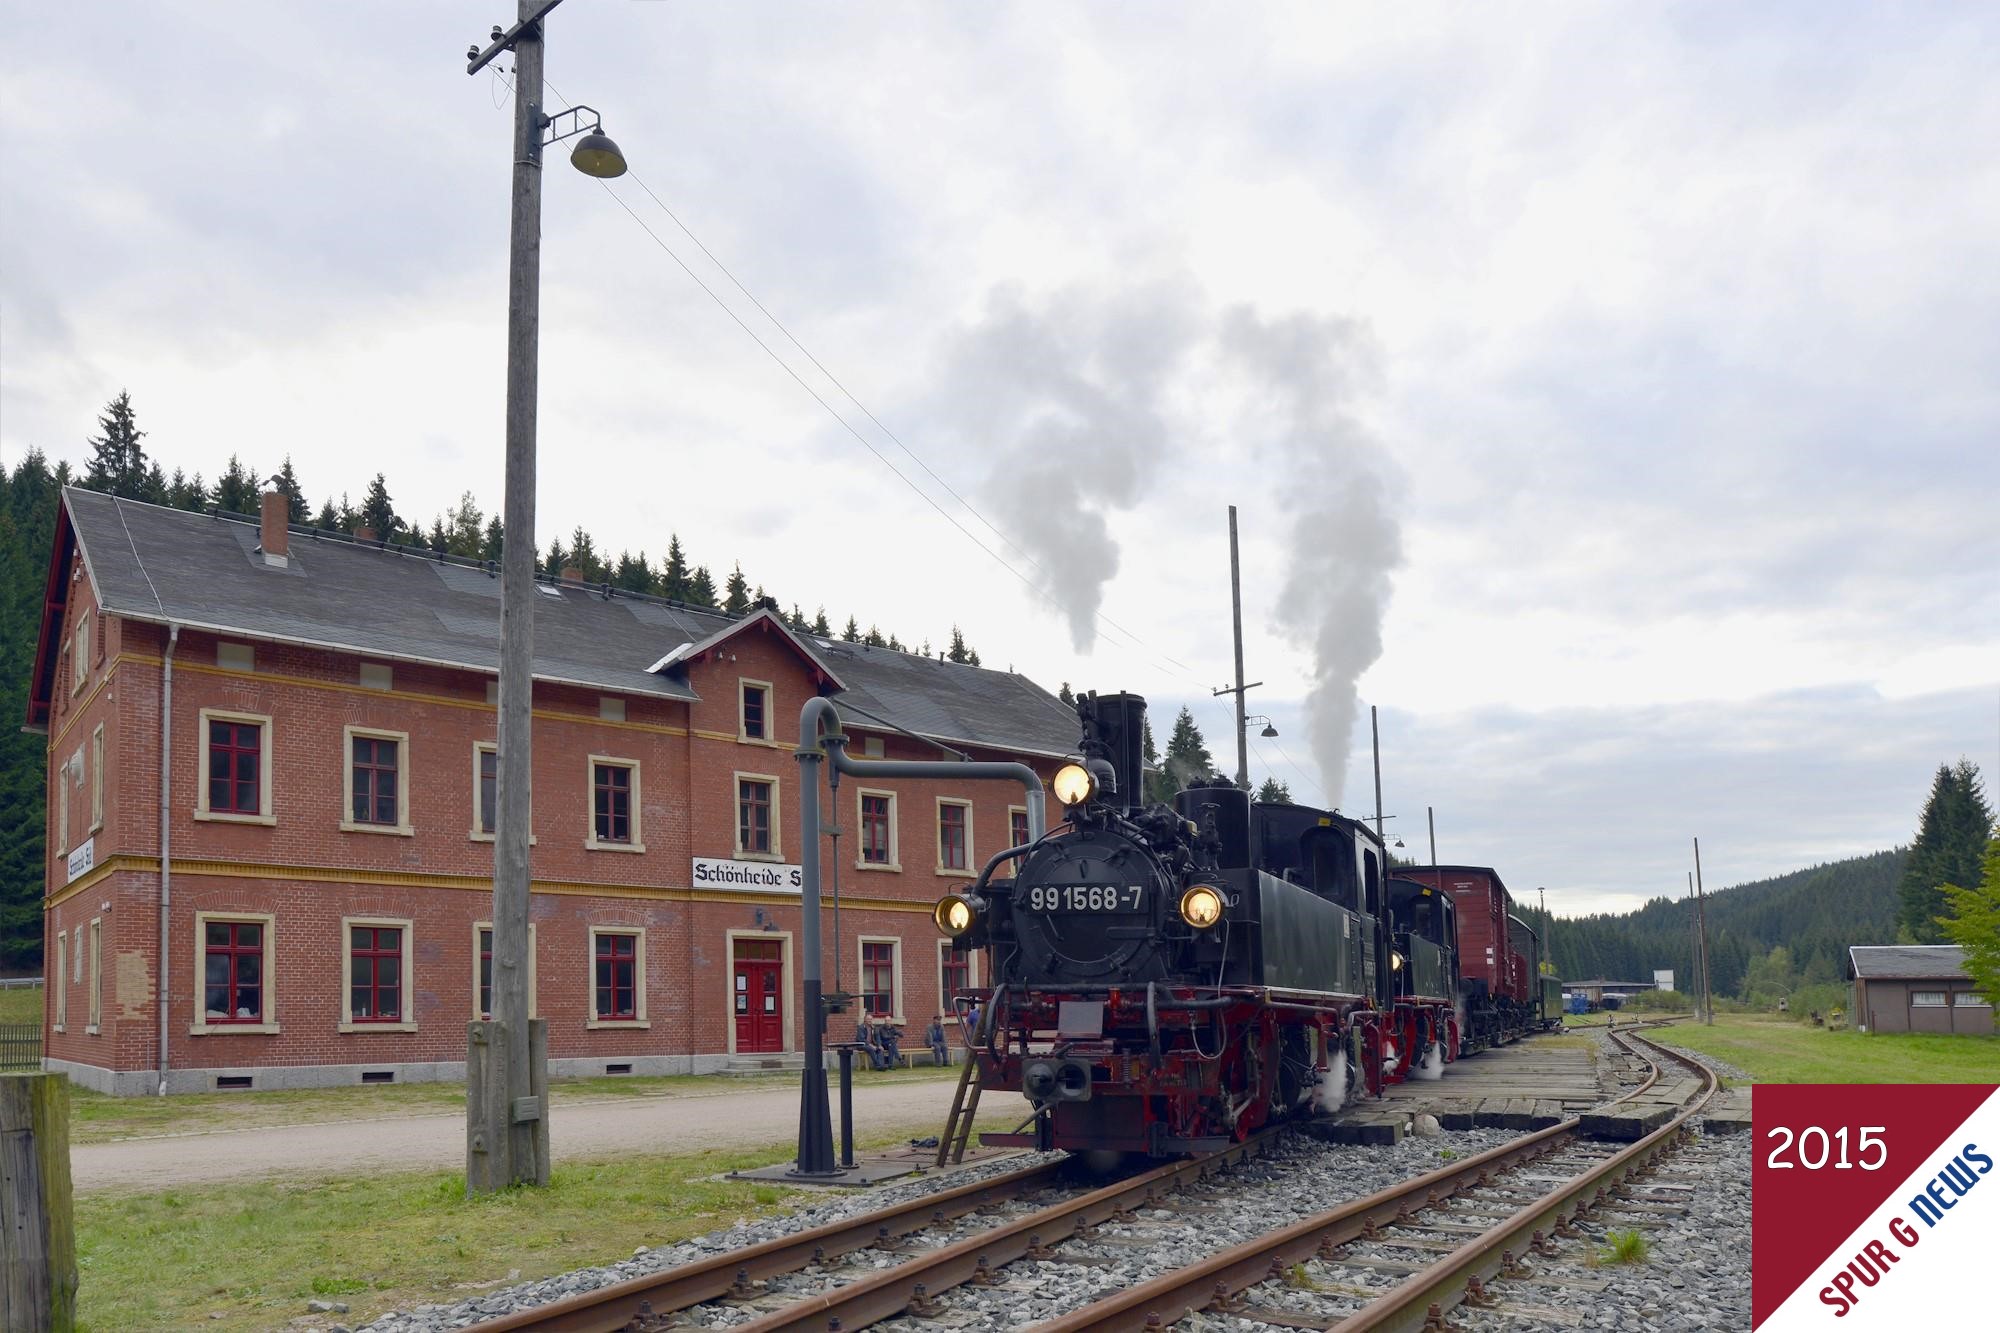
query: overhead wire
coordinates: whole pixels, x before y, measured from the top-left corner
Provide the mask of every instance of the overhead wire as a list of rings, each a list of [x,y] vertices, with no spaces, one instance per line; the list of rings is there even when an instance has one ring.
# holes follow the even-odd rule
[[[605,179],[597,183],[641,229],[757,346],[875,459],[957,531],[1050,607],[1062,611],[1051,590],[991,547],[881,451],[725,300]],[[803,342],[756,297],[628,163],[626,174],[777,331],[798,350],[827,381],[963,509],[1045,578],[1045,569],[965,497],[867,407]],[[1206,690],[1208,684],[1180,660],[1150,644],[1099,609],[1091,614],[1099,626],[1121,636],[1126,642],[1113,645],[1152,658],[1154,663]],[[1301,780],[1321,790],[1287,755],[1285,762]],[[573,104],[545,78],[544,85],[567,108]],[[512,79],[500,76],[510,94],[514,87]]]

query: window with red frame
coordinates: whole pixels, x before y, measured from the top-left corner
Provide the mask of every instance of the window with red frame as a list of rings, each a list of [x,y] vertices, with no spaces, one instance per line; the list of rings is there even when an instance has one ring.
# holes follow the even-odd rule
[[[861,858],[865,863],[887,865],[893,862],[891,843],[891,798],[887,796],[865,795],[860,799],[861,819]]]
[[[939,851],[941,868],[963,870],[968,867],[966,819],[969,810],[965,806],[946,803],[939,807]]]
[[[742,689],[742,713],[743,735],[748,739],[767,739],[766,716],[767,691],[761,687],[745,685]]]
[[[352,822],[393,826],[398,824],[399,740],[358,736],[353,738],[352,773]]]
[[[1021,810],[1010,811],[1010,846],[1021,846],[1030,842],[1030,831],[1027,813]]]
[[[951,1007],[952,996],[971,988],[970,955],[963,945],[954,942],[947,945],[941,964],[942,976],[942,1007],[948,1011]]]
[[[261,923],[208,921],[204,930],[204,1020],[210,1024],[262,1022],[263,977],[262,972],[263,930]]]
[[[350,1000],[352,1021],[357,1023],[401,1021],[402,929],[395,927],[351,927],[350,940]]]
[[[861,983],[864,1012],[869,1016],[891,1017],[895,1012],[895,942],[863,942],[862,947],[862,972]]]
[[[625,764],[594,764],[595,834],[598,842],[627,843],[632,842],[631,823],[631,795],[632,769]]]
[[[209,724],[209,780],[208,803],[210,812],[246,815],[261,815],[261,752],[262,728],[259,724],[212,720]]]
[[[636,1019],[636,935],[602,933],[596,936],[595,955],[595,1017],[600,1020]]]
[[[739,846],[742,851],[768,854],[771,850],[771,813],[772,783],[765,781],[741,780],[739,784]]]

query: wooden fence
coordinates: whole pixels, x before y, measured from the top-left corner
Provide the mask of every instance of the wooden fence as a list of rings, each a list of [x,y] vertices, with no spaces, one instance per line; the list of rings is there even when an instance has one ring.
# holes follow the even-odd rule
[[[0,1072],[40,1072],[42,1068],[43,1047],[42,1042],[42,1028],[38,1025],[7,1023],[0,1025]]]

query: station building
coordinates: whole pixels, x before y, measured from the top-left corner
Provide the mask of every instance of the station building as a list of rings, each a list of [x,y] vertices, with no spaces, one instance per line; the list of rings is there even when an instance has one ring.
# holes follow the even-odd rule
[[[468,1022],[488,1006],[500,578],[491,566],[285,525],[282,496],[266,496],[263,522],[182,512],[68,489],[58,519],[26,725],[48,735],[45,1064],[94,1089],[121,1094],[462,1079]],[[553,1074],[681,1073],[794,1064],[802,1044],[797,733],[801,704],[816,694],[838,702],[857,757],[1018,759],[1049,778],[1077,739],[1074,711],[1020,675],[795,633],[767,608],[738,618],[566,579],[537,585],[531,928],[533,1013],[547,1020]],[[1024,794],[1018,782],[846,779],[826,809],[825,882],[839,875],[839,931],[828,914],[822,976],[856,995],[860,1018],[908,1025],[911,1040],[978,974],[931,926],[931,905],[1027,832]]]

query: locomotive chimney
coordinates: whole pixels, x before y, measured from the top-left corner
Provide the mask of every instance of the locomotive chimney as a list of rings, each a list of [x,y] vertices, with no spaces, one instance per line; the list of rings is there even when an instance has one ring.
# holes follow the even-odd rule
[[[1116,775],[1117,791],[1110,803],[1127,813],[1145,807],[1143,754],[1146,702],[1141,695],[1120,693],[1095,697],[1096,731]]]

